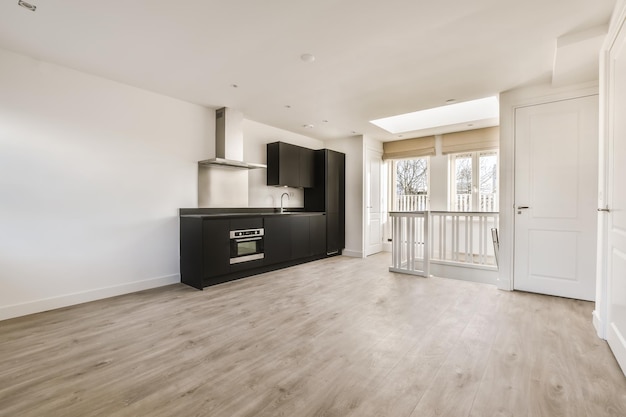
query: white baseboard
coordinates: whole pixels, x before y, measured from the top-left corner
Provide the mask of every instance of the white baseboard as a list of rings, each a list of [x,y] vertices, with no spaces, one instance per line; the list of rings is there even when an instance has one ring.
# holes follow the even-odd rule
[[[168,285],[180,282],[180,274],[175,274],[167,276],[160,277],[91,290],[69,294],[12,305],[0,307],[0,320],[4,320],[55,309],[83,303],[111,297]]]
[[[606,340],[606,330],[602,319],[599,314],[597,310],[593,310],[592,317],[593,325],[599,338]]]
[[[498,289],[508,291],[513,291],[512,285],[510,280],[506,279],[498,278],[496,286],[497,284]]]
[[[342,255],[350,257],[361,258],[363,258],[363,253],[360,251],[354,251],[345,249],[342,251]]]

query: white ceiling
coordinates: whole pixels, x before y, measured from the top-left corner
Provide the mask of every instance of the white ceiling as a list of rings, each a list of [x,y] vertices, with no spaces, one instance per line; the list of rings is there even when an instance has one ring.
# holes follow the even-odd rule
[[[539,81],[550,82],[558,38],[607,24],[616,0],[295,0],[135,0],[131,1],[27,0],[38,7],[35,13],[18,6],[18,0],[8,0],[0,3],[0,47],[208,107],[232,106],[243,112],[248,119],[324,140],[364,133],[382,141],[398,138],[368,122],[374,119],[440,106],[453,97],[457,102],[484,97]],[[316,60],[310,64],[299,59],[303,53],[315,54]]]

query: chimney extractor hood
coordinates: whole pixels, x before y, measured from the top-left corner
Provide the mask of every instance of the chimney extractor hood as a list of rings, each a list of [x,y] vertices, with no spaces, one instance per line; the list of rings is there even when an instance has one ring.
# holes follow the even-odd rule
[[[242,130],[243,118],[243,114],[233,109],[224,107],[216,110],[215,131],[215,158],[199,161],[198,165],[213,165],[244,169],[268,168],[263,164],[251,163],[243,162],[243,134]]]

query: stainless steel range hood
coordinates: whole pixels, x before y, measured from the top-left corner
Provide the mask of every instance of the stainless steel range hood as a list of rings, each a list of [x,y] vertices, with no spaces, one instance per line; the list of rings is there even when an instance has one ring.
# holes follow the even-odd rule
[[[215,158],[199,161],[198,165],[209,166],[213,165],[244,169],[268,168],[263,164],[243,162],[243,133],[242,129],[243,121],[243,114],[236,110],[224,107],[216,110],[215,135]]]

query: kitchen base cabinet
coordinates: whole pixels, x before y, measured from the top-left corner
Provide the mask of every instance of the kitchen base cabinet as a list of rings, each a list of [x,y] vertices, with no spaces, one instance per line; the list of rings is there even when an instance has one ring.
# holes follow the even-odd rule
[[[204,287],[295,265],[326,257],[326,214],[317,213],[280,214],[252,216],[242,216],[230,218],[212,216],[190,215],[180,217],[180,260],[181,282],[199,289]],[[231,231],[253,229],[264,228],[262,246],[263,258],[231,264]]]
[[[265,235],[264,244],[265,250],[264,261],[264,265],[276,264],[282,262],[289,261],[291,258],[291,220],[289,216],[274,216],[270,217],[265,217],[264,222]]]
[[[291,259],[295,259],[307,257],[311,255],[310,248],[310,216],[295,216],[290,218],[291,222],[291,246],[292,248]]]
[[[180,248],[181,282],[199,289],[203,288],[214,277],[230,273],[230,242],[229,235],[230,225],[229,220],[221,219],[186,218],[181,216],[180,223]]]
[[[311,256],[326,255],[326,215],[322,215],[320,216],[309,216],[309,231],[310,253]]]

